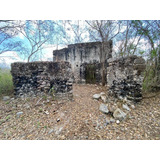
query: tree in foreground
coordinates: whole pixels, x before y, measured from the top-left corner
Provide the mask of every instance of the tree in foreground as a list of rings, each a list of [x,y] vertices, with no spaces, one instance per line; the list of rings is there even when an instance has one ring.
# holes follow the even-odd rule
[[[101,74],[102,76],[102,85],[104,86],[107,80],[106,76],[107,72],[105,67],[105,63],[107,63],[107,59],[109,55],[110,51],[110,45],[109,47],[108,42],[113,40],[120,32],[121,28],[121,21],[105,20],[92,20],[88,21],[87,19],[86,23],[88,24],[88,28],[90,35],[91,39],[95,41],[101,41],[102,43],[101,51],[99,56],[100,58],[100,62],[102,66],[101,68],[102,72]]]

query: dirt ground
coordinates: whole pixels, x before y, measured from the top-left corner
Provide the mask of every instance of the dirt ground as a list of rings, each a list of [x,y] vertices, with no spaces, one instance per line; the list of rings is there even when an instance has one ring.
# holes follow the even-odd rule
[[[160,93],[151,98],[147,98],[143,99],[140,103],[135,105],[135,108],[130,111],[126,120],[119,123],[113,123],[106,125],[106,118],[110,118],[110,115],[106,115],[99,111],[99,107],[102,102],[92,99],[93,94],[103,92],[107,89],[100,86],[94,85],[74,85],[73,89],[74,97],[74,101],[56,101],[48,97],[36,98],[28,98],[24,100],[19,99],[8,101],[4,101],[0,100],[0,139],[15,140],[101,140],[99,139],[108,140],[150,140],[160,140]],[[18,112],[24,112],[21,115],[17,115]]]

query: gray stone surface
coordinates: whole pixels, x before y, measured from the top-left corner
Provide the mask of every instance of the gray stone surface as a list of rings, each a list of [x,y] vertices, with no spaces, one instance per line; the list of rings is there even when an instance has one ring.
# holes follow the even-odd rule
[[[109,112],[114,113],[114,112],[118,107],[117,106],[113,104],[114,105],[109,105],[108,108]]]
[[[123,108],[124,109],[128,111],[130,111],[130,109],[127,104],[123,104],[122,106]]]
[[[100,99],[101,95],[99,94],[94,94],[93,97],[93,99],[98,99],[96,100]]]
[[[109,112],[108,108],[106,104],[100,104],[99,110],[104,113],[107,114]]]
[[[126,117],[126,113],[125,113],[121,110],[118,108],[114,111],[113,116],[116,120],[124,120]]]
[[[113,123],[117,122],[114,120],[116,119],[111,118],[110,117],[110,122]]]
[[[11,99],[10,98],[9,96],[3,96],[3,101],[7,101]]]
[[[130,106],[132,107],[130,108],[135,109],[135,106],[133,105]]]
[[[100,55],[102,45],[101,42],[89,42],[87,43],[80,43],[68,45],[68,46],[69,47],[58,50],[54,50],[53,53],[53,61],[67,61],[71,64],[75,82],[82,83],[94,83],[91,81],[87,81],[87,76],[86,74],[87,68],[93,68],[94,74],[96,78],[95,80],[96,82],[100,82],[101,80],[101,74]],[[106,56],[103,57],[105,60],[112,57],[112,41],[108,41],[110,42],[106,42],[104,46],[105,47],[107,52]]]
[[[18,117],[24,113],[22,112],[18,112],[16,113],[17,117]]]
[[[67,99],[72,99],[73,95],[71,91],[72,91],[73,75],[72,71],[71,66],[68,62],[52,62],[46,61],[48,62],[36,62],[22,63],[18,62],[11,65],[11,71],[13,79],[13,81],[15,89],[15,94],[17,97],[32,96],[39,95],[41,96],[47,93],[54,95],[59,98],[63,97],[67,97]]]
[[[144,75],[143,73],[145,69],[145,61],[143,58],[133,55],[133,56],[122,58],[109,60],[109,66],[107,69],[107,77],[109,88],[109,95],[114,96],[117,98],[123,99],[127,98],[127,100],[129,100],[137,102],[141,100],[142,98],[142,86]]]
[[[101,95],[101,98],[104,103],[108,102],[107,101],[107,99],[105,95]]]
[[[108,126],[106,125],[110,124],[110,120],[108,119],[105,120],[105,125]]]

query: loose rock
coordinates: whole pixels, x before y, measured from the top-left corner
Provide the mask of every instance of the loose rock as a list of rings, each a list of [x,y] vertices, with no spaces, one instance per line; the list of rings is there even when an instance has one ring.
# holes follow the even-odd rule
[[[50,113],[48,111],[44,111],[46,112],[44,113],[48,115]]]
[[[115,119],[111,118],[110,117],[110,122],[113,123],[115,123]]]
[[[103,92],[101,92],[100,95],[103,96],[106,94]]]
[[[107,105],[103,104],[101,104],[99,110],[104,113],[108,113],[109,111]]]
[[[116,123],[119,124],[121,122],[118,120],[116,120]]]
[[[109,105],[108,108],[109,112],[114,113],[114,112],[118,107],[115,105]]]
[[[7,101],[11,99],[10,98],[9,96],[4,96],[3,99],[3,101]]]
[[[102,95],[101,94],[101,98],[104,103],[106,103],[106,96]]]
[[[135,106],[133,105],[130,106],[132,107],[130,108],[135,109]]]
[[[110,124],[110,120],[106,119],[106,121],[105,125],[108,126],[106,125]]]
[[[126,118],[126,113],[125,113],[121,110],[118,108],[114,111],[113,116],[114,118],[118,120],[122,120]]]
[[[123,104],[123,106],[122,107],[128,111],[130,111],[130,109],[127,104]]]
[[[54,132],[54,129],[50,129],[48,133],[48,134],[52,134],[50,133]]]
[[[93,97],[93,99],[97,99],[97,100],[102,96],[99,94],[94,94]]]
[[[17,117],[18,117],[24,113],[22,112],[18,112],[16,113]]]

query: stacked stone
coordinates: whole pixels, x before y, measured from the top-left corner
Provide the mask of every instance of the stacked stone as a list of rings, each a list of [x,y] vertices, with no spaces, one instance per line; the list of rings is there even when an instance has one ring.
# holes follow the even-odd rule
[[[63,94],[61,97],[66,96],[70,98],[73,96],[72,93],[72,79],[73,75],[71,69],[71,65],[67,62],[32,62],[28,63],[13,63],[11,66],[11,72],[13,77],[13,81],[15,88],[15,94],[17,97],[22,96],[28,96],[41,95],[41,94],[54,92],[55,95]]]
[[[129,57],[122,58],[118,59],[115,59],[109,60],[109,64],[107,77],[109,88],[109,94],[121,99],[126,98],[129,100],[131,100],[137,102],[141,100],[142,98],[142,90],[143,76],[143,72],[145,68],[145,61],[143,58],[135,56],[131,56]]]
[[[72,69],[74,76],[74,82],[76,83],[92,83],[92,80],[89,82],[87,78],[88,78],[88,74],[86,77],[86,66],[88,69],[88,66],[93,65],[95,68],[95,77],[94,84],[96,80],[96,82],[100,83],[101,79],[100,75],[101,75],[100,55],[102,47],[102,43],[100,42],[90,42],[86,43],[80,43],[68,45],[68,46],[69,47],[58,50],[53,51],[53,61],[66,61],[71,63]],[[105,42],[104,46],[107,53],[107,54],[102,58],[106,60],[112,57],[112,41],[107,41],[109,42]]]

